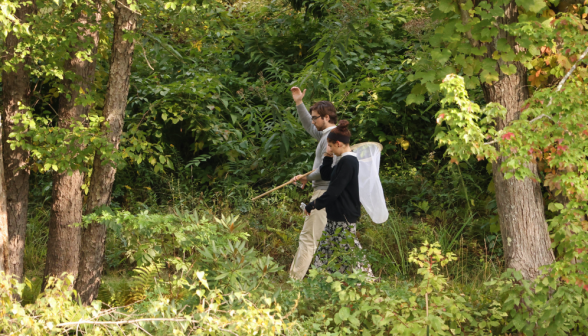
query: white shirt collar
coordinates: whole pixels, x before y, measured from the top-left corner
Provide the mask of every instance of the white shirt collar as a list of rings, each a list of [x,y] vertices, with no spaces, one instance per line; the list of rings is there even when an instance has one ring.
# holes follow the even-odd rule
[[[342,157],[350,155],[351,156],[357,157],[357,154],[351,151],[349,152],[344,153],[340,156]]]
[[[336,126],[332,126],[330,127],[329,127],[325,129],[322,131],[324,135],[327,131],[328,132],[333,129],[337,127]]]

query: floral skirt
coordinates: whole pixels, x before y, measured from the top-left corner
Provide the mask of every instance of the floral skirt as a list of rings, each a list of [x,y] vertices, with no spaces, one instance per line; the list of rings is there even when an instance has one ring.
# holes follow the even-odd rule
[[[343,274],[348,273],[352,273],[354,269],[360,269],[365,272],[371,277],[373,277],[372,270],[365,257],[361,252],[362,247],[356,235],[356,223],[350,223],[343,221],[336,221],[328,220],[315,255],[314,264],[317,268],[326,270],[331,273],[339,272]]]

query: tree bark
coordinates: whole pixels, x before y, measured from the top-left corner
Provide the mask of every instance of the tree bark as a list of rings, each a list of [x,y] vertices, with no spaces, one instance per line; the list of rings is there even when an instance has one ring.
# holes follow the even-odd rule
[[[84,174],[78,170],[71,172],[54,173],[52,194],[53,202],[49,224],[49,234],[46,263],[42,288],[45,288],[47,278],[51,276],[60,278],[64,272],[77,277],[78,270],[79,254],[81,239],[81,231],[83,196],[81,188],[84,178]],[[59,96],[58,127],[67,128],[76,121],[82,121],[82,115],[89,113],[90,106],[79,105],[75,100],[81,96],[81,90],[85,93],[89,92],[94,79],[96,63],[83,60],[76,57],[77,50],[70,52],[70,59],[65,62],[64,70],[71,73],[74,77],[66,77],[63,84],[67,91]],[[85,49],[81,46],[86,42],[92,43],[91,56],[96,54],[99,38],[98,31],[91,27],[98,24],[101,19],[100,5],[96,3],[95,11],[89,14],[81,10],[76,22],[79,26],[78,38],[80,43],[79,51]]]
[[[128,8],[128,2],[124,0],[116,1],[114,32],[109,78],[103,113],[106,122],[102,127],[110,143],[114,145],[114,149],[118,150],[123,127],[128,94],[134,45],[134,40],[125,40],[123,36],[126,32],[131,32],[135,30],[138,16]],[[100,222],[92,222],[83,231],[79,265],[78,270],[79,272],[75,287],[83,304],[90,304],[97,296],[101,280],[105,248],[106,226]],[[88,215],[101,207],[109,204],[116,171],[115,165],[98,150],[95,155],[87,206],[85,211]]]
[[[4,168],[3,159],[0,154],[0,272],[8,273],[10,269],[9,266],[9,239],[7,211],[7,201],[6,188],[4,174]],[[2,146],[2,135],[0,131],[0,146]],[[2,123],[0,119],[0,127]]]
[[[15,58],[21,58],[19,63],[14,66],[13,71],[6,71],[2,72],[3,104],[2,118],[3,122],[2,133],[2,150],[4,175],[2,174],[5,184],[6,207],[8,224],[8,251],[6,272],[13,275],[22,280],[24,273],[24,253],[29,191],[29,171],[26,167],[29,155],[27,151],[20,148],[11,149],[7,142],[9,134],[12,133],[15,125],[13,119],[17,113],[21,113],[20,106],[28,107],[31,92],[29,74],[26,68],[29,58],[22,58],[15,54],[15,49],[21,40],[11,31],[7,36],[5,42],[6,51],[3,59],[7,61]],[[28,15],[34,12],[34,5],[28,5],[22,0],[20,2],[21,7],[16,10],[15,17],[24,22]]]
[[[527,178],[521,181],[514,178],[506,180],[501,169],[501,164],[506,158],[500,157],[493,165],[493,173],[501,231],[507,267],[520,271],[526,279],[533,279],[540,274],[539,267],[551,264],[554,260],[548,228],[545,218],[543,200],[539,183]],[[497,130],[501,130],[512,121],[519,119],[523,104],[529,97],[526,69],[520,62],[513,62],[517,70],[514,75],[507,75],[499,71],[499,80],[493,84],[484,84],[483,89],[486,101],[499,103],[507,109],[506,118],[497,120]],[[505,24],[518,21],[518,11],[516,2],[512,1],[509,5],[505,6],[505,17],[500,19]],[[520,47],[516,43],[514,37],[501,30],[495,40],[505,37],[516,51],[520,51]],[[493,55],[495,44],[489,44],[487,55]],[[537,165],[533,163],[527,166],[537,175]]]

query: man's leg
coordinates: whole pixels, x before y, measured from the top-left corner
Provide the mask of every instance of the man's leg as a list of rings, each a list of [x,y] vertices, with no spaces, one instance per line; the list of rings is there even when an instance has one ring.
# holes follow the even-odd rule
[[[291,266],[290,271],[290,276],[298,280],[302,280],[304,277],[313,259],[313,256],[316,250],[323,231],[327,222],[326,213],[326,209],[316,210],[311,211],[310,215],[306,217],[303,228],[300,234],[298,249]],[[321,196],[326,190],[316,190],[313,194],[311,200],[312,201]]]

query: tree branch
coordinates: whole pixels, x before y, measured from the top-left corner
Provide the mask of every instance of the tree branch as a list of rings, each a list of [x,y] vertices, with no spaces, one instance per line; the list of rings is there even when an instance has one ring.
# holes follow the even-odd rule
[[[144,44],[138,44],[142,47],[143,51],[143,55],[146,62],[149,67],[153,72],[154,70],[154,68],[153,68],[148,60],[145,49],[143,45]]]
[[[560,82],[557,87],[556,92],[560,91],[567,80],[575,70],[580,62],[588,55],[588,48],[586,48],[586,50],[581,54],[579,58],[566,74],[562,80]]]
[[[114,14],[117,14],[118,13],[118,9],[108,0],[102,0],[103,3],[109,7]]]
[[[117,3],[121,6],[127,9],[133,13],[137,15],[141,16],[141,13],[138,12],[133,10],[124,4],[119,0],[117,0]]]
[[[584,52],[581,54],[579,58],[570,69],[562,79],[559,83],[555,91],[556,92],[560,92],[563,87],[563,86],[568,79],[575,70],[580,62],[588,55],[588,48],[586,48]],[[549,102],[547,106],[550,106],[552,102],[553,98],[551,97]]]
[[[184,318],[145,318],[141,319],[128,320],[116,321],[100,321],[82,320],[74,322],[66,322],[56,325],[56,327],[61,327],[77,325],[85,324],[98,325],[115,325],[130,324],[134,324],[142,322],[155,322],[159,321],[164,322],[194,322],[193,320],[189,320]]]
[[[542,114],[533,119],[528,122],[531,123],[532,123],[538,120],[545,118],[547,118],[553,121],[553,118],[552,117],[545,114]]]

